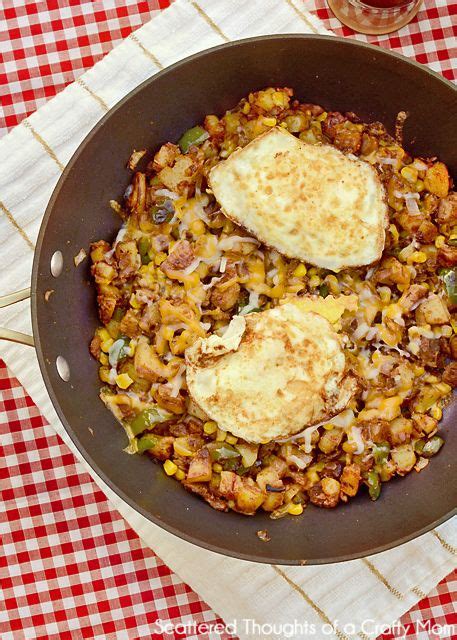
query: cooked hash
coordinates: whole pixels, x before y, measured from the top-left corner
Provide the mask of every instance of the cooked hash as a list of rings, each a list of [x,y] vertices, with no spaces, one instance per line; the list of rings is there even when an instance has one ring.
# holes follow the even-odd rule
[[[124,222],[112,245],[103,239],[91,244],[92,273],[96,284],[100,323],[89,349],[100,365],[101,399],[122,424],[129,439],[127,452],[149,455],[188,490],[199,495],[215,509],[252,515],[261,508],[273,518],[301,514],[308,503],[331,509],[355,496],[365,485],[372,500],[378,500],[383,484],[394,477],[422,471],[445,442],[438,427],[457,380],[457,200],[446,166],[436,158],[411,157],[402,146],[400,125],[394,139],[380,122],[364,123],[353,113],[327,112],[319,105],[299,103],[289,88],[269,88],[251,94],[223,116],[207,115],[203,123],[185,132],[178,144],[166,143],[153,155],[144,149],[134,151],[128,165],[135,172],[122,202],[110,201]],[[389,216],[382,259],[367,266],[331,271],[288,257],[262,242],[223,213],[207,181],[211,169],[273,127],[281,127],[309,145],[330,145],[371,165],[384,187]],[[258,442],[244,440],[221,428],[190,395],[186,380],[186,356],[211,336],[222,337],[234,316],[248,318],[287,304],[299,304],[326,318],[342,343],[347,369],[356,390],[343,410],[287,438]]]

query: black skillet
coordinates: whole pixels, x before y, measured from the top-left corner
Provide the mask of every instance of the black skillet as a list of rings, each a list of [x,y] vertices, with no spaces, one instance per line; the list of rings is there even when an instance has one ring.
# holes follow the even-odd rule
[[[76,269],[72,259],[82,247],[88,248],[91,240],[114,238],[121,221],[110,209],[107,201],[122,195],[131,177],[124,166],[132,150],[147,147],[153,150],[166,141],[176,141],[181,133],[210,113],[221,114],[249,92],[271,85],[292,87],[302,101],[317,103],[330,110],[353,111],[366,120],[379,120],[392,128],[398,110],[410,112],[404,129],[406,146],[413,154],[438,155],[457,177],[457,90],[453,85],[431,71],[396,54],[372,46],[338,38],[306,35],[280,35],[255,38],[225,45],[197,54],[151,77],[117,104],[94,128],[71,159],[52,196],[40,230],[32,275],[32,322],[40,366],[50,397],[69,435],[94,471],[125,501],[157,525],[193,543],[224,554],[255,561],[284,564],[314,564],[335,562],[372,554],[398,545],[427,531],[455,514],[457,502],[457,431],[455,427],[456,405],[447,408],[441,429],[447,443],[425,470],[384,485],[381,498],[373,504],[365,494],[332,511],[308,507],[302,516],[272,521],[265,513],[252,517],[218,512],[184,490],[146,457],[128,455],[122,451],[126,444],[125,434],[99,399],[98,367],[86,348],[97,322],[94,289],[90,284],[88,259]],[[63,271],[57,279],[50,274],[50,260],[56,250],[63,253]],[[70,381],[63,382],[56,369],[56,357],[63,356],[69,365]],[[261,542],[255,532],[267,528],[272,541]],[[48,289],[56,290],[47,303],[44,297]]]

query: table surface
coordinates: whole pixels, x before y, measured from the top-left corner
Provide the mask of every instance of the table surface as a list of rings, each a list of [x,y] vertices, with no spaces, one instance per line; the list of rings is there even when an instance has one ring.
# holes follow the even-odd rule
[[[172,623],[176,627],[169,637],[194,639],[219,638],[226,640],[234,636],[207,631],[205,625],[222,624],[218,616],[149,549],[141,541],[109,503],[58,436],[51,429],[21,385],[0,360],[0,454],[3,460],[1,490],[6,516],[0,523],[4,553],[1,557],[5,610],[0,615],[0,637],[4,640],[27,638],[59,639],[88,638],[161,638],[157,619]],[[170,4],[167,0],[153,0],[149,2],[76,0],[39,2],[3,1],[0,13],[0,137],[94,64],[132,31]],[[457,80],[457,3],[442,0],[426,1],[415,20],[399,32],[385,36],[362,36],[343,26],[333,17],[324,0],[295,1],[296,5],[314,11],[327,27],[339,35],[353,37],[395,50],[428,65],[451,80]],[[401,619],[405,640],[439,637],[431,631],[433,625],[457,625],[457,572],[453,572]],[[192,632],[181,630],[179,625],[190,620],[199,626]],[[380,638],[389,640],[395,635],[387,633]]]

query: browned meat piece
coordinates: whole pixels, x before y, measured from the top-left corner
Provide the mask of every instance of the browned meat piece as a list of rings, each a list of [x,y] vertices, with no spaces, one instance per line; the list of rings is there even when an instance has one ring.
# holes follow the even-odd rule
[[[275,442],[271,442],[264,444],[260,445],[258,457],[261,460],[272,454],[273,450],[274,450],[276,445]]]
[[[418,357],[420,361],[423,365],[428,367],[435,368],[442,366],[444,358],[440,351],[440,345],[438,340],[421,337],[420,348],[419,352]]]
[[[321,473],[321,477],[328,477],[336,479],[339,479],[343,469],[343,464],[336,460],[327,460]]]
[[[194,261],[195,257],[191,244],[186,240],[181,240],[174,246],[171,254],[165,260],[160,267],[164,273],[184,270]]]
[[[445,369],[442,378],[444,382],[450,385],[454,388],[457,387],[457,362],[453,362],[448,364]]]
[[[422,243],[429,244],[433,242],[436,238],[438,234],[438,229],[433,223],[428,220],[423,220],[420,225],[417,231],[417,239]]]
[[[215,307],[219,308],[223,311],[226,311],[230,309],[237,303],[240,293],[240,286],[237,281],[226,288],[224,288],[223,280],[213,288],[211,295],[211,304]]]
[[[449,342],[450,354],[452,358],[457,360],[457,335],[453,335],[450,340]]]
[[[452,267],[457,265],[457,247],[452,247],[446,244],[438,250],[438,254],[437,258],[438,262],[441,266],[448,267]]]
[[[324,112],[324,109],[319,105],[317,105],[309,103],[303,103],[299,105],[299,108],[304,111],[310,111],[312,116],[316,117],[320,115]]]
[[[374,274],[373,281],[385,284],[408,284],[410,280],[410,276],[409,271],[406,265],[402,265],[402,263],[394,257],[390,257],[383,260],[379,268]]]
[[[362,137],[361,148],[360,150],[361,154],[366,156],[376,151],[377,151],[379,144],[377,138],[373,137],[366,133],[363,133]]]
[[[134,241],[129,241],[125,242],[119,242],[116,247],[115,254],[118,261],[119,277],[120,281],[125,281],[133,277],[138,271],[141,265],[141,262],[136,242]]]
[[[340,480],[341,486],[342,491],[347,495],[352,497],[356,495],[360,484],[361,478],[361,472],[360,467],[356,464],[352,464],[344,467]]]
[[[155,399],[158,404],[163,408],[172,413],[177,414],[181,414],[185,412],[186,402],[184,397],[178,393],[178,395],[174,397],[170,395],[170,388],[165,385],[159,385],[156,391],[155,395]]]
[[[412,311],[414,306],[423,298],[428,294],[428,290],[427,286],[419,284],[413,284],[407,289],[403,293],[398,302],[404,311],[405,315]]]
[[[97,301],[99,309],[99,316],[102,323],[106,325],[111,319],[115,309],[117,302],[117,298],[109,296],[110,295],[101,294],[97,296]]]
[[[176,437],[186,436],[189,433],[187,425],[185,422],[179,422],[172,424],[169,428],[170,434]]]
[[[438,208],[437,219],[439,224],[444,224],[453,225],[457,224],[457,192],[452,192],[446,197],[441,200]]]
[[[163,145],[162,145],[158,152],[155,154],[152,165],[152,169],[157,172],[167,166],[172,166],[176,158],[180,153],[179,147],[176,145],[169,142]]]
[[[413,215],[409,214],[406,210],[402,210],[395,215],[395,219],[398,224],[410,235],[416,235],[418,232],[423,220],[420,215]]]
[[[336,507],[340,499],[339,494],[337,494],[330,496],[325,494],[322,488],[322,483],[320,482],[312,486],[309,492],[309,496],[311,503],[319,507],[328,508],[332,508]]]
[[[91,354],[94,358],[98,360],[99,357],[101,352],[101,348],[100,347],[101,343],[101,339],[98,335],[94,335],[94,336],[91,341],[89,349]]]
[[[339,149],[344,152],[348,152],[354,154],[358,154],[360,151],[362,139],[362,132],[354,125],[349,124],[338,127],[333,143]]]
[[[321,127],[324,134],[332,141],[334,140],[338,130],[338,126],[347,121],[347,117],[345,117],[342,113],[338,112],[328,112],[326,119],[322,123]]]
[[[207,483],[195,483],[183,481],[182,484],[186,490],[201,496],[204,500],[208,502],[212,508],[221,511],[228,511],[229,509],[227,504],[225,500],[221,498],[214,495],[211,491]]]
[[[150,335],[154,333],[157,326],[160,322],[160,315],[157,303],[148,303],[143,309],[138,323],[140,328],[143,333]]]
[[[119,329],[122,335],[125,335],[131,338],[135,337],[139,334],[139,330],[137,312],[131,309],[129,309],[125,314],[120,322]]]

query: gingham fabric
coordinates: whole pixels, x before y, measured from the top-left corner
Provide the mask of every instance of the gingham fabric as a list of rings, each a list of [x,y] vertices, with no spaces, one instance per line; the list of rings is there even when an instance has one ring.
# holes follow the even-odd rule
[[[48,426],[22,388],[0,363],[0,420],[4,450],[2,457],[2,489],[6,516],[1,519],[4,553],[1,558],[0,578],[6,606],[0,613],[0,638],[133,638],[168,637],[205,638],[234,637],[216,632],[208,634],[201,625],[195,634],[174,632],[167,636],[154,632],[154,622],[159,618],[175,624],[192,620],[198,623],[221,624],[216,615],[152,553],[109,505],[106,499],[65,446]],[[170,2],[160,0],[145,2],[120,1],[23,2],[6,0],[0,9],[1,83],[0,99],[4,117],[0,117],[0,136],[91,66],[121,40]],[[396,34],[381,37],[355,36],[399,51],[429,65],[451,79],[456,79],[456,4],[437,0],[427,2],[415,21]],[[382,636],[385,640],[395,637],[412,638],[454,637],[443,625],[457,625],[454,601],[457,595],[457,575],[455,571],[437,590],[401,619],[396,633]],[[353,35],[352,31],[340,25],[327,8],[324,0],[313,0],[302,4],[318,15],[327,27],[340,35]],[[442,635],[432,634],[433,625]]]
[[[4,0],[0,6],[0,137],[95,63],[131,32],[146,22],[160,9],[169,6],[169,0],[150,0],[144,3],[131,0],[84,0],[35,2],[20,0]],[[451,80],[457,79],[457,2],[445,0],[426,0],[415,19],[398,32],[384,36],[365,36],[343,27],[330,11],[325,0],[301,0],[302,6],[315,13],[335,34],[358,38],[397,51],[429,66]]]
[[[0,524],[1,545],[0,562],[0,578],[3,606],[0,613],[0,640],[78,640],[82,638],[128,640],[135,638],[185,638],[189,640],[229,640],[236,637],[218,630],[222,622],[197,595],[166,567],[152,551],[144,545],[108,501],[66,446],[49,426],[21,385],[9,372],[4,362],[0,360],[0,476],[3,513]],[[457,570],[399,621],[397,629],[403,633],[386,633],[378,640],[391,640],[396,637],[411,640],[453,637],[449,633],[439,636],[430,632],[434,628],[441,630],[454,624],[457,637]],[[159,632],[174,624],[177,630],[167,635]],[[189,633],[184,625],[190,623],[197,633]],[[206,625],[214,627],[212,632],[206,632]]]

